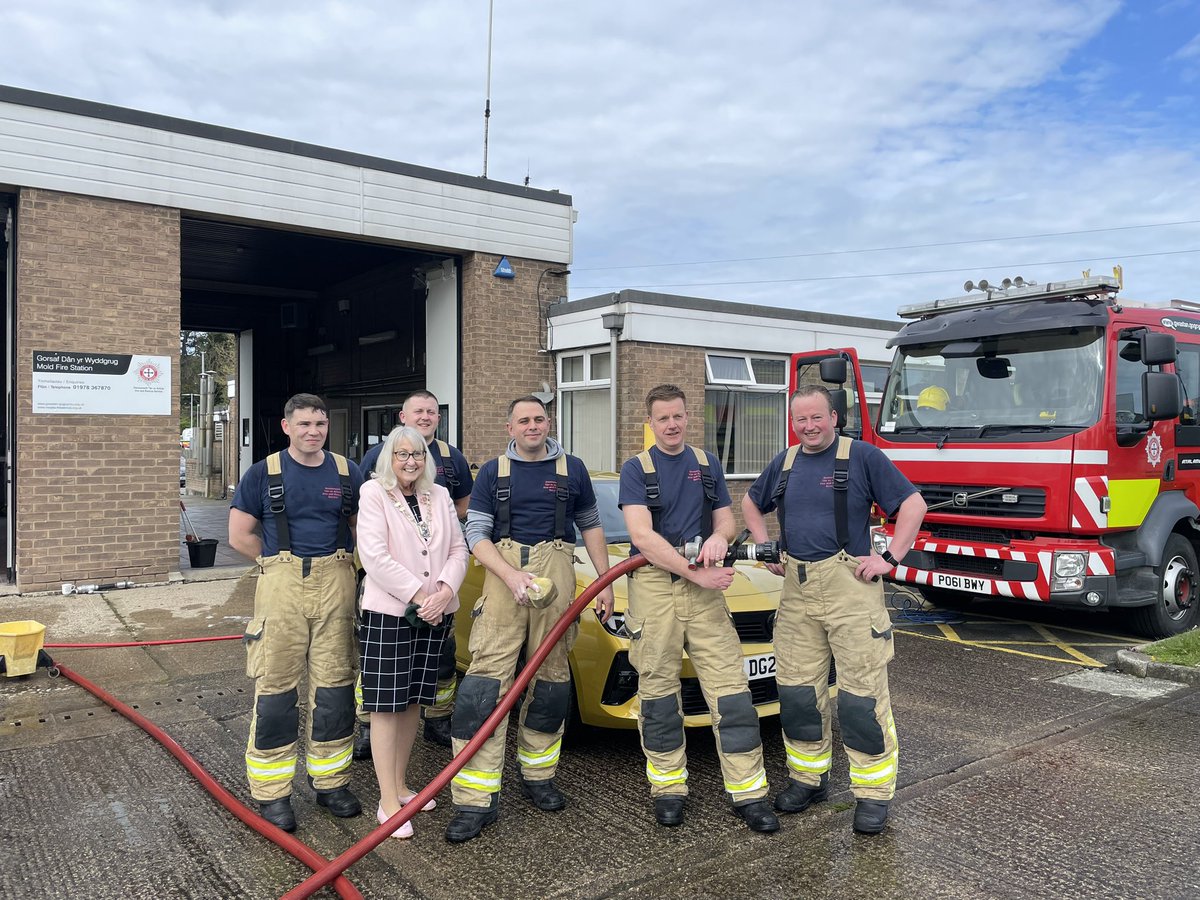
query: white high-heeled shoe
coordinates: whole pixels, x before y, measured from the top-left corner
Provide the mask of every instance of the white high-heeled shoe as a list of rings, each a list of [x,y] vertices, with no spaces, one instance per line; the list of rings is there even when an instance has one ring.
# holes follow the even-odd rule
[[[431,798],[424,806],[422,806],[420,811],[425,812],[431,811],[436,808],[437,802],[435,798]],[[398,801],[402,807],[411,802],[416,797],[416,793],[408,795],[407,797],[398,797]]]
[[[398,839],[408,839],[413,837],[414,831],[411,821],[406,821],[393,832],[391,837]],[[380,824],[385,824],[390,817],[385,813],[380,805],[377,811],[377,818]]]

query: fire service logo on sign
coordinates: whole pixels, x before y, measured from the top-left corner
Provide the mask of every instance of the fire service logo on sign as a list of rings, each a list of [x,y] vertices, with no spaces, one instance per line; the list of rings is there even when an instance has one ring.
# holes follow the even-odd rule
[[[81,415],[171,415],[171,357],[117,353],[38,350],[33,352],[33,413],[38,414]]]

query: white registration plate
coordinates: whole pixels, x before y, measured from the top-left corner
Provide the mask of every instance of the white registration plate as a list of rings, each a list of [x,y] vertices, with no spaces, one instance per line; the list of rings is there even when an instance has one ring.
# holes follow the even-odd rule
[[[966,592],[989,594],[993,594],[992,582],[988,579],[934,572],[932,576],[931,586]]]
[[[755,680],[772,677],[776,674],[776,661],[774,654],[763,654],[743,658],[743,668],[749,680]]]

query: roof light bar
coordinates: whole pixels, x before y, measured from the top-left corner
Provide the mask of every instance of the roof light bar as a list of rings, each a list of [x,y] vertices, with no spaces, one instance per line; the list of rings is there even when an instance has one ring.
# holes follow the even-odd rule
[[[940,312],[1035,300],[1047,300],[1089,296],[1104,296],[1117,293],[1121,285],[1115,276],[1090,276],[1079,279],[1047,283],[1043,285],[1005,281],[1010,285],[994,287],[982,280],[977,287],[984,293],[972,293],[964,296],[942,299],[900,307],[897,314],[899,318],[916,319]],[[975,287],[971,282],[967,282],[967,290]]]

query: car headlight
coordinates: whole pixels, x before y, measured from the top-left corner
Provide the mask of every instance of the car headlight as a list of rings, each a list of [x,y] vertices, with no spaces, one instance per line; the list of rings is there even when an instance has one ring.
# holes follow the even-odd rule
[[[630,635],[625,626],[625,617],[623,613],[614,613],[605,621],[600,621],[606,631],[615,636],[628,639]],[[599,620],[599,613],[596,613]]]
[[[1081,552],[1055,552],[1053,570],[1056,577],[1068,578],[1078,576],[1084,573],[1086,569],[1087,555]]]

